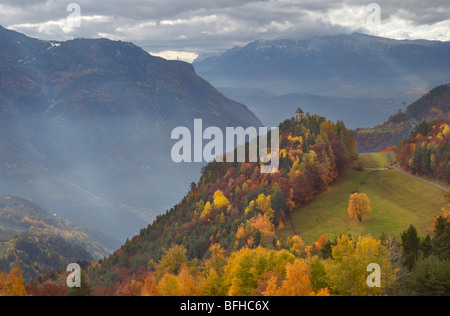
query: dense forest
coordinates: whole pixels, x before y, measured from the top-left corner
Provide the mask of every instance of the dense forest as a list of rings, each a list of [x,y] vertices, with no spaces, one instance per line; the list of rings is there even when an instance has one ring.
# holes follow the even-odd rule
[[[401,142],[397,148],[397,155],[401,167],[409,172],[417,175],[424,176],[440,180],[446,183],[450,183],[450,123],[440,119],[432,122],[424,121],[417,125],[413,131],[411,137]]]
[[[15,268],[8,274],[0,273],[0,295],[69,296],[97,296],[110,295],[133,296],[222,296],[229,295],[250,296],[324,296],[337,295],[346,296],[389,295],[450,296],[450,208],[446,214],[436,217],[432,235],[419,236],[414,226],[403,232],[399,240],[393,235],[384,235],[377,239],[370,236],[355,238],[345,235],[338,237],[332,242],[322,236],[317,243],[307,246],[297,237],[290,239],[288,245],[273,247],[245,247],[235,252],[229,253],[218,244],[212,244],[203,260],[188,259],[186,247],[174,245],[165,251],[159,262],[149,262],[149,267],[138,273],[130,273],[129,269],[119,266],[111,267],[110,277],[121,278],[121,282],[112,287],[93,286],[83,273],[82,288],[69,290],[65,284],[66,275],[64,270],[49,272],[25,286],[20,268]],[[368,287],[366,270],[369,263],[378,262],[382,271],[382,280],[381,287]],[[97,270],[103,263],[97,264],[81,263],[83,271]],[[450,191],[447,195],[450,204]]]
[[[75,262],[79,260],[92,260],[92,257],[80,246],[67,241],[61,237],[49,234],[45,235],[41,234],[37,235],[25,233],[18,236],[7,244],[6,249],[3,255],[0,259],[0,271],[9,271],[18,266],[23,272],[23,276],[26,281],[30,281],[38,277],[41,273],[55,269],[59,269],[69,262]]]

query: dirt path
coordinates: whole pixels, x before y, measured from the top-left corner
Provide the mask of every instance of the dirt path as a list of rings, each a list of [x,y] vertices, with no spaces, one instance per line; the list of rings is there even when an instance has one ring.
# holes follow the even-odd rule
[[[408,177],[421,181],[439,188],[445,191],[447,191],[450,189],[449,188],[444,186],[430,181],[416,176],[414,176],[400,169],[399,165],[397,164],[392,167],[384,168],[365,168],[366,171],[383,171],[395,169],[397,171]]]
[[[411,175],[404,171],[400,169],[399,165],[397,163],[394,167],[394,169],[403,174],[411,178],[416,179],[434,186],[439,188],[445,191],[447,191],[449,190],[448,187],[446,187],[442,185],[435,183],[419,177]]]

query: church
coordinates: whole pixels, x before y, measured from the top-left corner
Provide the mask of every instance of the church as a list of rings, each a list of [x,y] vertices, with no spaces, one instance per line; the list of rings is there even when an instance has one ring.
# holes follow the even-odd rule
[[[300,108],[299,107],[295,114],[295,119],[297,122],[301,122],[304,119],[305,115],[304,111]]]

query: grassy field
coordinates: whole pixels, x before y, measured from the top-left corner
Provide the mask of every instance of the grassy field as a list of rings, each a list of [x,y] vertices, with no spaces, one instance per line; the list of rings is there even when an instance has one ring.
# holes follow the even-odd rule
[[[373,168],[380,169],[388,167],[392,165],[394,161],[394,153],[367,153],[363,154],[359,154],[360,158],[364,161],[366,169],[367,168]]]
[[[393,233],[398,235],[407,229],[412,224],[417,228],[420,234],[424,235],[432,231],[432,224],[435,216],[441,213],[442,208],[447,206],[443,190],[401,174],[395,170],[373,171],[360,172],[350,169],[336,183],[325,192],[316,197],[314,201],[304,207],[296,210],[291,214],[292,224],[286,225],[286,235],[294,231],[304,239],[307,244],[315,243],[323,233],[330,239],[343,234],[350,234],[354,236],[370,234],[375,237],[379,237],[383,233]],[[361,224],[358,220],[349,218],[347,211],[350,195],[356,191],[366,193],[371,201],[373,212],[366,217]],[[366,154],[361,156],[368,168],[380,168],[385,167],[384,163],[388,158],[382,154]]]

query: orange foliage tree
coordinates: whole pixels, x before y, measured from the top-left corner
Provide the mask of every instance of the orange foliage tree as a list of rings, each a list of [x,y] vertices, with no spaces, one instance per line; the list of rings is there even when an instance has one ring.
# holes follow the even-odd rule
[[[26,296],[28,295],[25,288],[22,270],[18,267],[14,267],[8,274],[4,273],[0,273],[0,296]]]
[[[351,195],[349,203],[348,212],[350,217],[352,218],[356,218],[361,222],[363,218],[363,216],[367,214],[368,213],[372,212],[372,209],[370,205],[370,201],[367,195],[363,193],[355,193]]]

